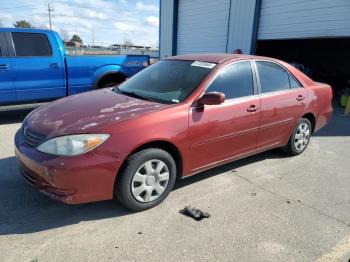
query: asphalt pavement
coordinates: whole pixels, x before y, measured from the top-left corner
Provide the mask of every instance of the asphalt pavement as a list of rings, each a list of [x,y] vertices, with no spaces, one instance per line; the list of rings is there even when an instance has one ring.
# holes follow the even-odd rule
[[[276,149],[210,170],[179,182],[174,190],[161,205],[145,212],[135,213],[126,210],[114,200],[80,205],[67,205],[56,202],[41,194],[29,186],[21,176],[17,168],[13,147],[13,137],[30,108],[0,112],[0,261],[219,261],[348,261],[350,257],[350,118],[337,109],[330,124],[312,137],[309,147],[302,155],[295,157],[287,157]],[[210,213],[212,217],[197,221],[178,213],[181,209],[189,205]]]

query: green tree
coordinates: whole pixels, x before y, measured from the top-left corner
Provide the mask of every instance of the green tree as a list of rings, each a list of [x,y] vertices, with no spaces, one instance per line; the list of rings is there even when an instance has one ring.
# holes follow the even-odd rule
[[[79,36],[75,34],[74,34],[71,39],[70,41],[72,41],[82,43],[82,39],[79,37],[81,36]]]
[[[18,20],[20,21],[16,21],[13,25],[15,26],[13,27],[20,28],[33,28],[33,26],[31,25],[32,24],[24,20]]]

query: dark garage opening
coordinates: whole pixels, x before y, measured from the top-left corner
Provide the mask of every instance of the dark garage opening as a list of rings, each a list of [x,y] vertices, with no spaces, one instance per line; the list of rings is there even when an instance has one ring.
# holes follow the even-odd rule
[[[260,55],[274,57],[290,63],[296,63],[298,68],[316,81],[331,84],[334,90],[334,95],[338,97],[348,85],[347,82],[350,81],[350,38],[321,38],[316,39],[307,39],[285,40],[264,40],[258,41],[256,54]]]

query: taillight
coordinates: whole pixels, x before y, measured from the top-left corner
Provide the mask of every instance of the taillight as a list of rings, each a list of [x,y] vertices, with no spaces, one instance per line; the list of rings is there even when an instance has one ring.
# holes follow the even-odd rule
[[[149,66],[149,61],[144,61],[143,64],[144,69],[145,68]]]

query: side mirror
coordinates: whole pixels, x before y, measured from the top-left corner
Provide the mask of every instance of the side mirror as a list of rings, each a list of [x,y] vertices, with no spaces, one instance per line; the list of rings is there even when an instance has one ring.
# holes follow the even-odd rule
[[[225,100],[225,95],[224,93],[216,92],[211,92],[204,94],[202,97],[197,100],[197,102],[198,106],[209,105],[217,105],[222,104]]]

